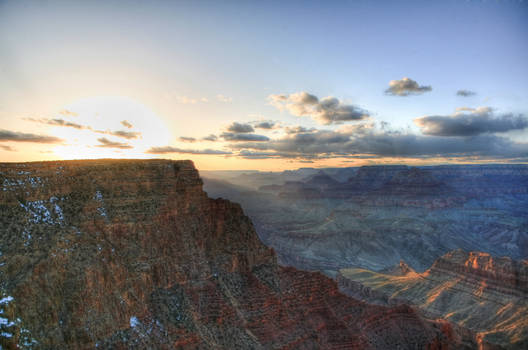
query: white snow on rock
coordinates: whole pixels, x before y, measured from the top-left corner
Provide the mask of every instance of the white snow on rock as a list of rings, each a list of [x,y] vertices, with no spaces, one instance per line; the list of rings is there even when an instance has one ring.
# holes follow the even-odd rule
[[[134,328],[135,327],[139,326],[140,324],[140,322],[136,316],[132,316],[131,318],[130,316],[130,327]]]
[[[97,190],[93,198],[97,201],[103,204],[103,196],[101,192],[102,191]],[[106,217],[107,217],[106,208],[105,210],[104,206],[102,206],[96,209],[101,216]]]
[[[40,177],[36,176],[32,176],[20,179],[4,178],[2,185],[2,191],[16,191],[20,187],[25,187],[29,185],[33,188],[41,187],[44,185],[43,181]],[[29,172],[25,172],[23,173],[19,173],[19,175],[29,175]]]
[[[102,193],[98,190],[97,190],[94,196],[94,199],[97,201],[101,202],[103,201],[103,197]]]
[[[54,222],[52,218],[51,214],[47,207],[43,204],[46,203],[42,200],[35,201],[30,201],[26,202],[26,205],[20,203],[20,206],[25,209],[28,213],[32,215],[29,222],[38,223],[44,223],[53,224]]]
[[[1,299],[0,300],[0,305],[2,305],[7,304],[13,300],[15,299],[11,296],[6,296],[8,297],[5,297]]]
[[[61,207],[56,203],[59,199],[53,196],[48,201],[40,200],[32,201],[28,201],[24,204],[20,202],[20,205],[25,211],[31,215],[30,222],[35,223],[60,224],[62,225],[64,220],[64,215]],[[53,217],[50,209],[46,206],[48,202],[52,205],[55,215],[55,220]]]

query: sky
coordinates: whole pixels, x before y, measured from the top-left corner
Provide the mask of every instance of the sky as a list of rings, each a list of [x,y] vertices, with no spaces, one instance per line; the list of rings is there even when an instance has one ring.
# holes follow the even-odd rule
[[[95,158],[154,158],[191,159],[202,170],[250,169],[275,171],[303,167],[333,167],[372,164],[528,163],[528,2],[520,0],[308,1],[0,1],[0,162]]]

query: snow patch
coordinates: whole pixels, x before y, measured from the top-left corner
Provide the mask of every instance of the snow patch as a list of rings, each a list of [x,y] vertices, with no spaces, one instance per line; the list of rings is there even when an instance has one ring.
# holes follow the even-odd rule
[[[97,190],[94,196],[94,199],[102,204],[103,202],[103,196],[101,192],[102,191]],[[101,206],[97,208],[98,213],[102,216],[105,217],[107,217],[107,213],[105,208],[103,207],[105,206]]]
[[[28,201],[24,204],[20,202],[20,205],[25,211],[31,215],[29,222],[36,223],[58,224],[62,225],[64,220],[64,215],[61,207],[56,203],[59,199],[53,195],[48,201],[41,200],[33,201]],[[51,212],[46,205],[49,202],[53,207],[55,215],[55,220],[53,217]]]
[[[101,192],[102,191],[97,190],[94,196],[94,200],[101,202],[103,201],[103,196]]]
[[[131,318],[130,316],[130,327],[134,328],[140,325],[141,324],[137,317],[136,316],[132,316]]]
[[[15,325],[15,323],[11,321],[10,321],[6,318],[0,317],[0,326],[3,326],[10,327],[14,325]]]
[[[2,184],[2,191],[16,191],[20,187],[27,187],[28,185],[34,188],[40,187],[44,186],[43,181],[40,177],[36,176],[36,177],[31,176],[26,178],[20,179],[13,179],[5,178]],[[29,175],[29,172],[22,172],[18,175]]]
[[[0,305],[2,305],[7,304],[13,300],[15,299],[11,296],[6,296],[8,297],[5,297],[1,299],[0,300]]]
[[[42,200],[35,201],[30,201],[26,202],[26,205],[20,203],[20,206],[25,209],[25,211],[32,215],[29,222],[36,223],[44,223],[53,224],[54,222],[52,218],[51,214],[47,207],[43,204],[46,203]]]

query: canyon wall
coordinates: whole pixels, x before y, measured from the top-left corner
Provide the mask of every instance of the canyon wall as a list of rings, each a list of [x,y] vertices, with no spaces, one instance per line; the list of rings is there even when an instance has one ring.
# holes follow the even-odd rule
[[[344,269],[339,272],[337,279],[341,291],[353,297],[380,305],[395,305],[408,304],[418,306],[427,317],[441,317],[477,332],[481,338],[511,349],[526,349],[528,345],[528,260],[516,261],[508,257],[494,257],[486,253],[455,250],[439,258],[429,269],[420,274],[408,269],[403,273],[394,273],[397,269],[378,272],[357,268]]]
[[[404,349],[489,348],[467,331],[461,330],[444,320],[429,321],[406,305],[386,306],[370,305],[342,294],[334,281],[316,272],[306,272],[278,265],[274,251],[261,243],[249,219],[238,205],[222,199],[210,199],[203,190],[199,174],[190,161],[142,160],[96,160],[11,164],[0,164],[0,345],[7,349],[25,348],[42,349],[60,348],[81,349],[93,348],[122,349],[138,348],[181,349]]]

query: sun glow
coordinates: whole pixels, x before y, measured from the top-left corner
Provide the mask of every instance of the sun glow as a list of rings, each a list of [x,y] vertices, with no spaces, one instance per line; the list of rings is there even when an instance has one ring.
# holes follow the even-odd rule
[[[152,158],[152,154],[144,154],[147,149],[154,146],[163,146],[168,144],[171,138],[171,134],[162,119],[144,105],[127,97],[113,96],[102,96],[82,99],[64,107],[57,119],[67,122],[71,126],[53,126],[50,131],[52,135],[63,139],[64,143],[53,148],[53,152],[59,159],[113,158]]]

